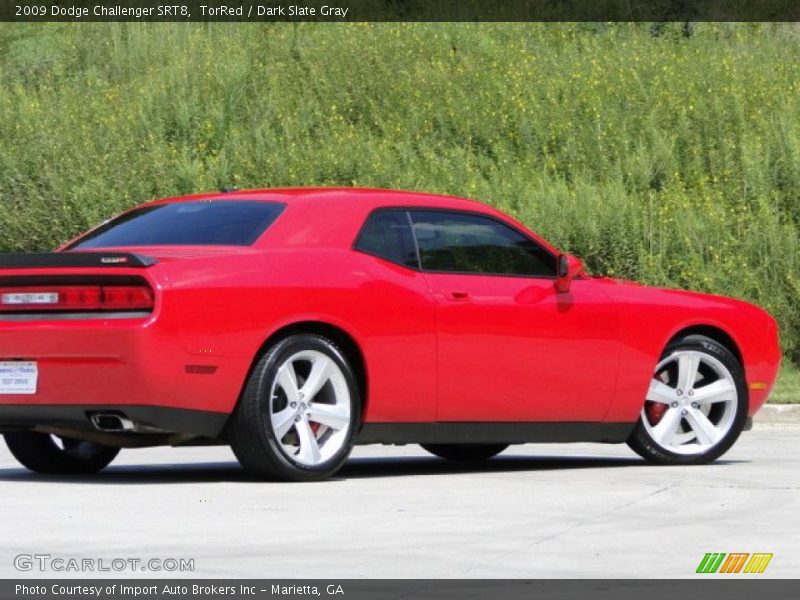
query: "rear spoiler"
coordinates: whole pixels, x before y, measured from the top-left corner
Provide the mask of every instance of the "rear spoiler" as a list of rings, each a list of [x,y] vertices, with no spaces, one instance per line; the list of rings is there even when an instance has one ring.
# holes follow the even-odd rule
[[[123,267],[146,268],[159,262],[154,258],[133,253],[117,252],[50,252],[48,253],[0,253],[0,269],[27,268],[45,268],[58,267],[62,268],[101,267]]]

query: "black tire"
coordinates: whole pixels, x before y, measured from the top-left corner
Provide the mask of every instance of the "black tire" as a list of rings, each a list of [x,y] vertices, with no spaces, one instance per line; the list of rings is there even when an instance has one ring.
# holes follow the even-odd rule
[[[102,445],[92,442],[60,437],[61,447],[52,436],[48,434],[29,432],[14,432],[4,434],[5,441],[12,455],[26,468],[37,473],[56,475],[83,475],[98,473],[114,460],[121,449]]]
[[[227,435],[234,453],[244,469],[260,478],[285,481],[312,481],[328,478],[338,471],[347,459],[352,449],[361,419],[361,400],[357,383],[352,369],[344,355],[333,342],[321,336],[312,334],[300,334],[286,337],[275,344],[259,359],[247,381],[243,394],[227,428]],[[345,379],[350,399],[350,417],[346,438],[340,449],[320,464],[311,466],[302,464],[285,452],[273,429],[271,415],[270,395],[280,367],[283,362],[297,353],[305,351],[315,351],[323,353],[338,366]]]
[[[430,453],[438,457],[448,460],[466,462],[476,462],[489,459],[504,451],[509,446],[506,444],[421,444],[421,447]]]
[[[733,378],[737,394],[732,424],[726,434],[710,448],[702,453],[687,455],[672,452],[658,444],[648,432],[643,421],[644,417],[642,414],[627,442],[630,448],[650,462],[663,465],[683,465],[711,463],[728,451],[736,441],[743,430],[746,423],[749,402],[746,382],[742,366],[732,352],[714,340],[702,335],[689,335],[671,344],[665,350],[659,362],[675,352],[689,350],[706,354],[720,361]]]

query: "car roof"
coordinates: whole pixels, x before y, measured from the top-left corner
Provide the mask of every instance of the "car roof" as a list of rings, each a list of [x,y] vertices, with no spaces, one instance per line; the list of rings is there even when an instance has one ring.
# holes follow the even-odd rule
[[[128,212],[147,206],[184,202],[208,200],[221,201],[268,201],[285,203],[294,215],[307,215],[311,210],[319,214],[320,218],[305,222],[302,235],[298,235],[294,220],[280,219],[267,230],[254,245],[259,246],[286,244],[290,245],[350,247],[354,236],[362,226],[365,215],[379,208],[412,208],[453,210],[485,214],[524,231],[551,252],[559,252],[548,241],[529,229],[518,220],[486,203],[471,199],[426,192],[358,187],[288,187],[209,192],[180,196],[166,197],[133,207]],[[74,239],[64,246],[73,244]]]
[[[486,212],[495,212],[491,207],[478,201],[433,193],[372,188],[320,187],[299,187],[295,188],[278,188],[243,190],[203,193],[155,200],[147,204],[155,204],[204,200],[247,200],[278,201],[289,205],[322,202],[328,203],[337,202],[344,204],[356,202],[360,205],[375,208],[390,206],[412,206],[459,209]]]

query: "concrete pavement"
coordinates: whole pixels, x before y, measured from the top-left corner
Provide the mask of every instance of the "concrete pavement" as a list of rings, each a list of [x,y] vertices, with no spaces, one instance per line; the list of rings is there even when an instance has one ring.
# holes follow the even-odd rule
[[[800,425],[800,404],[765,404],[758,412],[755,417],[755,422],[763,424],[771,424]]]
[[[72,572],[20,573],[12,566],[15,555],[43,553],[65,558],[194,558],[194,577],[415,578],[692,577],[705,552],[771,552],[775,555],[763,577],[796,577],[800,571],[800,427],[756,424],[718,464],[701,467],[649,467],[625,447],[584,444],[514,446],[496,459],[477,466],[453,465],[429,456],[418,447],[388,448],[374,446],[358,448],[338,479],[314,484],[279,484],[248,481],[226,448],[149,449],[124,451],[106,472],[80,479],[40,477],[19,468],[1,443],[0,577],[81,576]]]

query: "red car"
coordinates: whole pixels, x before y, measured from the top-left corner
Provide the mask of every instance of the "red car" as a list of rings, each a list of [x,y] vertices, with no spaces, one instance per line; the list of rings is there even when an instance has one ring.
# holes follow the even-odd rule
[[[781,358],[776,322],[764,310],[741,301],[588,276],[577,258],[563,253],[513,219],[485,205],[451,197],[385,190],[308,188],[214,193],[160,200],[133,209],[97,227],[53,253],[0,255],[0,428],[13,455],[30,470],[47,473],[86,473],[101,470],[122,447],[229,443],[243,466],[261,477],[308,481],[329,476],[343,465],[354,444],[419,444],[437,456],[455,460],[485,460],[513,444],[532,442],[627,442],[639,455],[659,464],[690,464],[711,462],[729,449],[766,399],[777,375]]]

